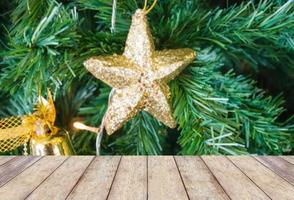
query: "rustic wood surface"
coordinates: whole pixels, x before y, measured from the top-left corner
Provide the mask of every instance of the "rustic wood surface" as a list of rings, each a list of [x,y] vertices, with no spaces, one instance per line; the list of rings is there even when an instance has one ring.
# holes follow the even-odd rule
[[[263,199],[294,200],[294,156],[284,156],[276,157],[272,156],[262,157],[238,156],[234,157],[214,156],[196,156],[184,157],[162,156],[156,157],[108,156],[96,157],[92,156],[52,157],[13,157],[1,156],[0,161],[0,200],[39,199],[45,200],[74,199],[81,200],[85,199],[138,200],[144,199],[159,200],[213,199],[218,200],[225,199],[248,200]]]

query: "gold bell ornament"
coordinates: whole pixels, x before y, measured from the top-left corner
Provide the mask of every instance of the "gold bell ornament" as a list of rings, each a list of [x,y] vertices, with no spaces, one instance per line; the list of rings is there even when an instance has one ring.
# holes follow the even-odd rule
[[[10,151],[22,145],[25,145],[25,152],[27,142],[29,142],[30,149],[30,153],[35,156],[52,155],[70,155],[74,154],[73,146],[72,145],[67,131],[57,128],[54,124],[56,117],[56,112],[52,96],[48,89],[48,100],[39,95],[38,103],[37,104],[34,113],[30,115],[20,116],[7,118],[0,120],[0,152]]]

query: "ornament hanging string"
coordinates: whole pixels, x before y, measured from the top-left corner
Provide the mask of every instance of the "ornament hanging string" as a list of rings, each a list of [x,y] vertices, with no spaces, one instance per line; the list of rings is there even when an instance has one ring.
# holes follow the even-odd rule
[[[96,141],[96,154],[97,156],[100,155],[101,145],[102,140],[104,131],[105,131],[105,116],[107,115],[104,115],[100,126],[99,131],[97,134]],[[114,93],[114,90],[112,89],[109,95],[108,102],[108,107],[109,109],[111,102],[112,104],[112,97]],[[108,108],[106,112],[107,114],[108,110]]]
[[[111,33],[115,33],[116,16],[117,1],[118,0],[113,0],[112,5],[112,11],[111,26]],[[157,2],[157,0],[154,0],[153,4],[150,6],[151,7],[147,9],[148,0],[145,0],[143,9],[147,15],[153,8],[154,8]]]
[[[147,15],[153,8],[154,8],[157,2],[157,0],[154,0],[153,4],[150,6],[151,7],[147,9],[147,6],[148,0],[145,0],[143,9]]]
[[[111,25],[111,33],[115,33],[115,29],[116,17],[116,10],[117,0],[113,0],[112,8],[112,12]]]

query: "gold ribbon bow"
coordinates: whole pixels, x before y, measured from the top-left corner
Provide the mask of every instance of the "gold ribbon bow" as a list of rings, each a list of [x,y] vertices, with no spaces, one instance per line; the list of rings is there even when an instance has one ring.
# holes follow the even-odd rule
[[[55,129],[54,124],[56,116],[56,112],[52,96],[49,88],[47,92],[48,96],[48,101],[40,95],[34,112],[30,115],[18,116],[13,116],[8,118],[0,119],[0,152],[10,151],[28,142],[31,137],[47,137],[57,131],[52,131]]]

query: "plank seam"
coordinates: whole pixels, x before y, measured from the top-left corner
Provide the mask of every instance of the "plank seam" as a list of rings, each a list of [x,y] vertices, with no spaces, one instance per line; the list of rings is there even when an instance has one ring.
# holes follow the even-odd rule
[[[9,162],[10,162],[16,158],[17,157],[13,157],[9,160],[8,160],[0,165],[0,167],[5,164]]]
[[[149,196],[149,175],[148,168],[149,170],[148,165],[148,160],[149,156],[147,156],[146,161],[146,174],[147,178],[146,176],[147,181],[146,179],[147,183],[147,186],[146,184],[147,190],[146,188],[147,191],[146,200],[148,200]]]
[[[41,157],[38,159],[37,159],[28,166],[21,171],[6,182],[2,185],[1,184],[0,188],[4,186],[14,179],[15,178],[21,174],[36,163],[37,162],[43,158]],[[9,162],[15,159],[15,158],[8,161]]]
[[[288,163],[292,165],[294,165],[294,164],[289,161],[285,159],[283,158],[285,157],[279,156],[279,158],[280,158]]]
[[[219,181],[215,175],[205,161],[203,159],[201,155],[200,158],[211,174],[215,180],[219,185],[220,187],[230,200],[232,200],[232,199],[228,193]]]
[[[186,193],[188,199],[190,200],[190,196],[189,195],[186,187],[181,173],[175,158],[175,156],[173,156],[173,159],[179,174],[181,180]]]
[[[67,158],[60,164],[50,173],[49,174],[48,176],[35,187],[24,199],[24,200],[28,198],[35,190],[41,186],[41,184],[45,182],[58,168],[66,162],[69,158]]]
[[[94,161],[96,157],[93,157],[91,161],[90,161],[88,165],[80,176],[77,180],[75,184],[71,189],[68,194],[67,194],[65,199],[68,199],[69,196],[74,190],[78,185],[80,181],[84,176],[86,172],[90,166]]]
[[[113,179],[111,183],[110,188],[107,195],[106,199],[108,199],[111,191],[112,189],[112,187],[114,183],[116,176],[118,172],[119,168],[122,158],[122,156],[121,156],[118,164],[117,167],[116,171],[113,177]]]
[[[254,159],[260,163],[265,167],[271,171],[279,177],[286,181],[286,182],[292,186],[294,186],[294,184],[293,184],[283,177],[276,172],[274,170],[267,166],[262,162],[257,159],[258,158],[253,157]]]
[[[235,167],[241,171],[241,173],[245,175],[258,189],[259,187],[259,191],[260,189],[269,199],[273,199],[258,185],[257,186],[257,182],[256,184],[243,170],[242,172],[242,169],[237,166],[232,160],[227,157],[225,158],[228,159]]]

